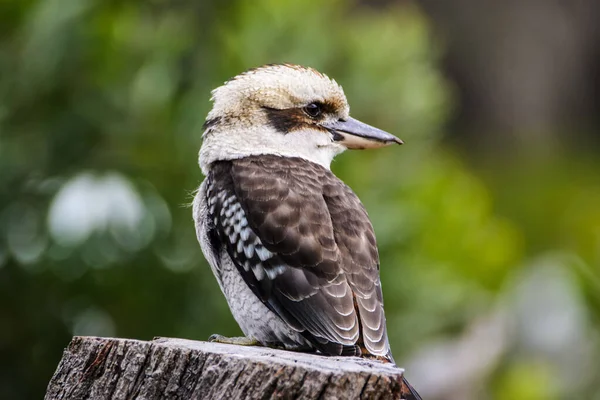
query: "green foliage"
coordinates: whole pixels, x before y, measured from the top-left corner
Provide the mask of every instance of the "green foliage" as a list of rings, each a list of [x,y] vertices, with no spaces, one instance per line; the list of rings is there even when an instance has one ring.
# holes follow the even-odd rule
[[[271,0],[210,2],[176,1],[123,2],[92,0],[10,0],[0,3],[0,328],[0,399],[40,398],[71,335],[112,335],[145,339],[160,336],[206,339],[212,332],[236,336],[238,329],[197,244],[188,204],[202,177],[197,162],[204,118],[209,109],[209,91],[242,70],[267,63],[286,62],[310,65],[334,77],[345,88],[354,116],[403,137],[406,146],[341,155],[332,167],[362,198],[376,227],[381,256],[381,269],[392,348],[400,363],[437,341],[457,339],[478,316],[492,313],[511,289],[510,283],[535,255],[559,246],[576,261],[559,265],[579,271],[591,314],[600,316],[598,272],[590,266],[599,265],[600,187],[596,179],[597,166],[582,166],[590,178],[584,182],[569,182],[567,178],[541,180],[529,187],[533,174],[515,174],[519,184],[513,187],[503,180],[504,175],[478,173],[440,143],[441,131],[454,109],[453,92],[437,68],[440,50],[432,39],[428,22],[417,8],[409,4],[373,10],[344,0],[289,2]],[[548,383],[548,361],[524,363],[505,358],[501,369],[482,379],[490,384],[487,395],[515,399],[554,398],[561,388],[534,388]],[[557,221],[546,221],[547,206],[556,212]]]

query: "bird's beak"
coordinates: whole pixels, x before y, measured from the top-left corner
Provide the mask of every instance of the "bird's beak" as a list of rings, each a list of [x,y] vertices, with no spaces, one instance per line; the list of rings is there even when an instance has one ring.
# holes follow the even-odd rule
[[[344,145],[349,149],[362,149],[383,147],[394,143],[403,144],[402,140],[391,134],[350,117],[346,119],[323,123],[322,126],[334,134],[334,140],[339,142]]]

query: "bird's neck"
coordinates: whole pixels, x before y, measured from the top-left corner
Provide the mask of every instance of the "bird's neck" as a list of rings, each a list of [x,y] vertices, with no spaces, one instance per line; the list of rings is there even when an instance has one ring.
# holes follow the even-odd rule
[[[212,130],[205,135],[199,155],[199,163],[204,175],[208,174],[210,166],[213,162],[221,160],[230,160],[259,155],[275,155],[285,157],[298,157],[316,163],[328,169],[334,157],[345,150],[343,146],[332,142],[328,136],[322,132],[307,130],[299,130],[284,134],[271,128],[255,129],[247,128],[240,132],[234,132],[230,130]]]

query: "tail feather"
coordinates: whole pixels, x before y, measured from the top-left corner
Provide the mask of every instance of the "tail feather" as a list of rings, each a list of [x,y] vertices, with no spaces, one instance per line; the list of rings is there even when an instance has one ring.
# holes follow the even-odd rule
[[[423,400],[419,394],[412,386],[403,375],[401,385],[401,395],[403,400]],[[390,362],[395,365],[396,365],[390,350],[385,357]]]
[[[401,388],[401,395],[403,400],[422,400],[421,396],[418,393],[410,384],[403,375],[402,379]]]

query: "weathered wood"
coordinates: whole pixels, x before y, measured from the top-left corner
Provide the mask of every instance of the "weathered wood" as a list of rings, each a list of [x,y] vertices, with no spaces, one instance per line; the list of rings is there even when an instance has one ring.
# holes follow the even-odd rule
[[[403,370],[390,364],[354,357],[330,357],[258,347],[247,347],[177,339],[159,338],[149,342],[125,339],[86,337],[74,337],[66,350],[60,363],[49,384],[45,399],[147,399],[228,399],[399,399]]]

